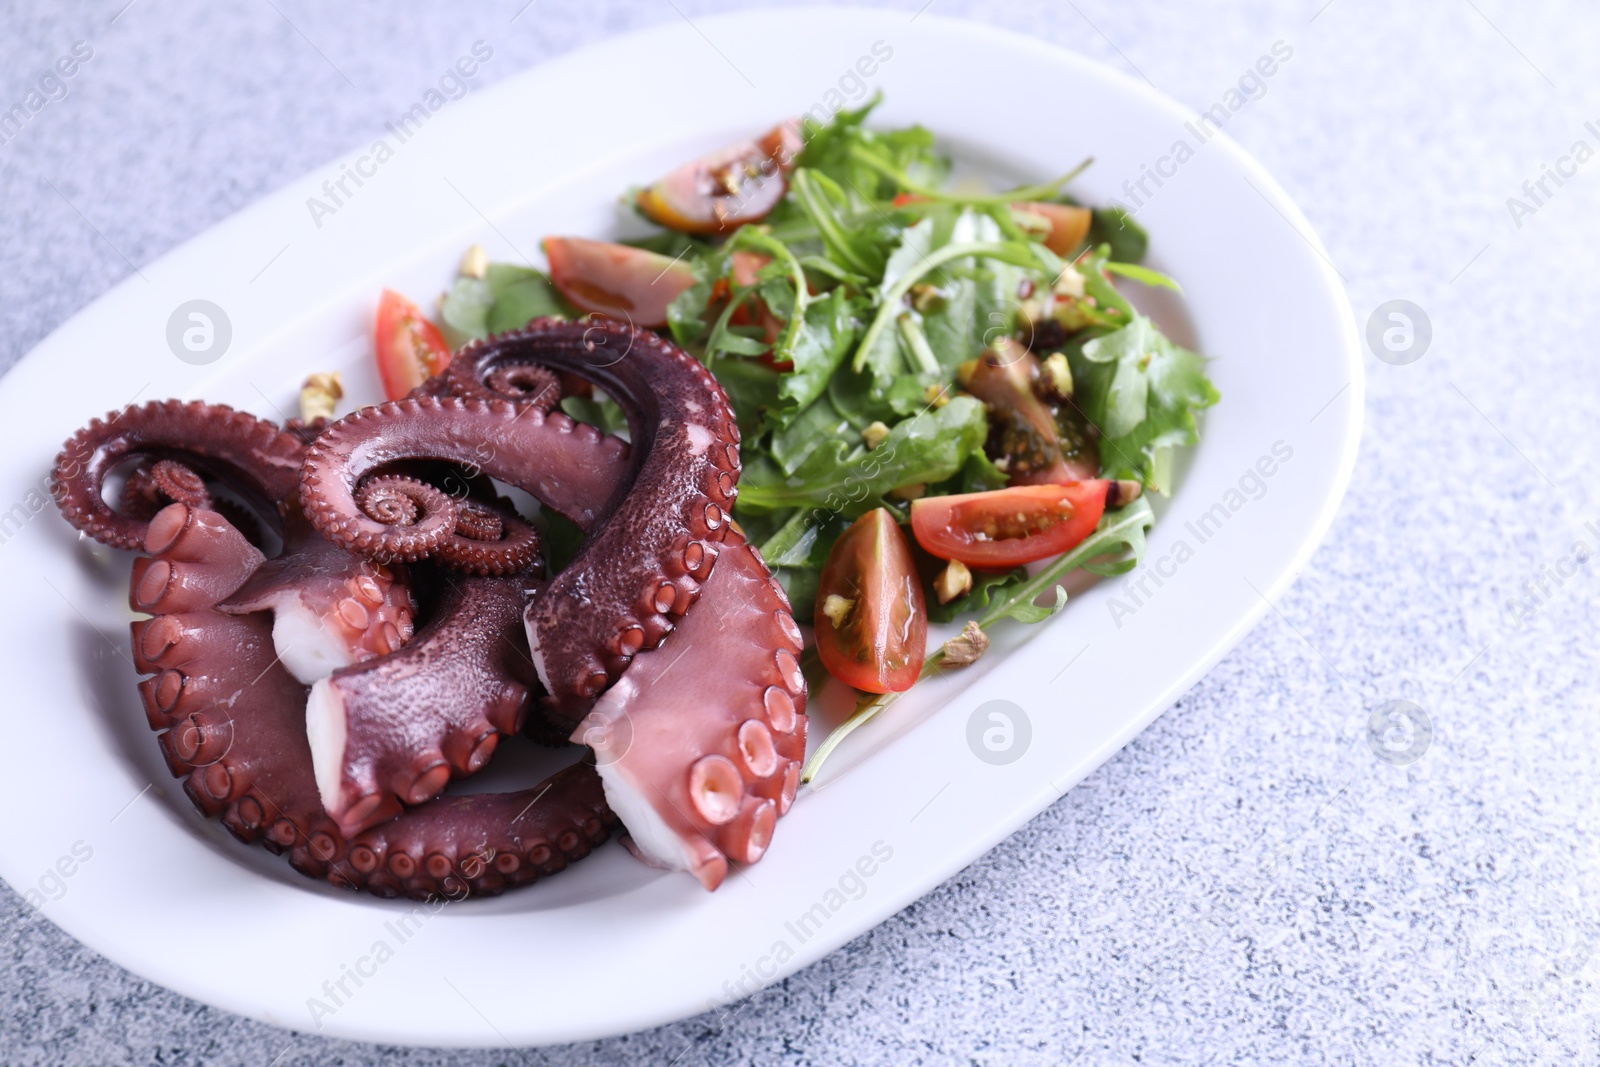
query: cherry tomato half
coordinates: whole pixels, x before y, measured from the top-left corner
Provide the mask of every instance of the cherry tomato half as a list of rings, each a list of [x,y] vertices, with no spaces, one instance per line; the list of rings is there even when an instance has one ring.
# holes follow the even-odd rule
[[[926,650],[927,615],[924,596],[910,546],[891,513],[881,507],[857,519],[834,544],[820,577],[814,625],[820,660],[832,675],[857,689],[877,693],[905,691],[914,684],[922,668]]]
[[[429,377],[443,370],[450,362],[451,350],[436,327],[426,319],[416,305],[400,294],[386,289],[381,295],[375,320],[374,347],[377,365],[385,395],[389,399],[400,399]]]
[[[580,309],[650,328],[667,325],[667,305],[696,281],[688,263],[635,247],[574,237],[549,237],[542,242],[550,267],[550,281],[569,302]]]
[[[1043,221],[1036,227],[1042,231],[1048,228],[1042,241],[1051,251],[1063,256],[1076,252],[1087,239],[1092,220],[1092,213],[1089,208],[1046,202],[1015,202],[1010,205],[1012,213],[1032,215]]]
[[[722,232],[766,217],[787,192],[785,175],[802,146],[796,123],[791,121],[773,128],[759,139],[744,140],[705,157],[688,162],[639,192],[637,202],[641,211],[658,224],[682,232],[705,234]]]
[[[932,555],[983,568],[1005,568],[1057,556],[1076,546],[1095,529],[1104,511],[1109,482],[1098,479],[1067,484],[1020,486],[977,493],[917,499],[911,506],[912,531],[918,543]]]
[[[985,351],[979,359],[959,369],[960,385],[985,404],[990,416],[991,444],[998,452],[1012,485],[1078,482],[1095,477],[1099,469],[1097,451],[1087,438],[1069,442],[1070,454],[1063,447],[1056,415],[1037,393],[1040,366],[1036,357],[1016,343],[1008,341]]]

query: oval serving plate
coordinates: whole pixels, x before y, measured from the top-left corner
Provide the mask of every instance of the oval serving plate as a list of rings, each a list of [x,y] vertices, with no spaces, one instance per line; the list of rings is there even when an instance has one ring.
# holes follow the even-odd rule
[[[625,226],[617,194],[684,159],[808,108],[858,102],[869,88],[886,92],[877,123],[930,125],[962,161],[1004,180],[1046,178],[1091,153],[1098,161],[1071,189],[1090,203],[1105,203],[1185,135],[1186,113],[1139,82],[1050,46],[976,25],[903,12],[763,11],[658,27],[574,53],[442,107],[415,130],[379,164],[366,144],[145,267],[60,328],[1,381],[0,578],[17,610],[0,617],[8,690],[3,715],[9,751],[23,755],[0,780],[0,805],[13,814],[0,853],[0,874],[71,935],[125,967],[188,996],[272,1023],[354,1039],[432,1045],[537,1045],[632,1031],[724,1004],[813,961],[902,908],[985,852],[1098,766],[1171,704],[1242,637],[1298,572],[1331,521],[1357,453],[1363,390],[1356,335],[1343,292],[1302,216],[1272,179],[1224,136],[1207,140],[1138,212],[1152,239],[1150,262],[1184,283],[1183,301],[1146,303],[1180,337],[1208,355],[1222,397],[1160,517],[1139,572],[1087,590],[1041,627],[1009,626],[975,668],[921,688],[851,739],[781,825],[769,856],[708,895],[690,878],[646,871],[613,845],[556,879],[496,900],[433,906],[348,895],[305,879],[197,817],[165,771],[137,703],[127,649],[126,558],[80,542],[49,505],[44,478],[61,440],[90,417],[139,399],[204,396],[271,416],[289,410],[306,372],[342,369],[351,398],[377,398],[366,333],[381,286],[423,297],[444,285],[466,245],[482,242],[495,260],[524,260],[545,233],[604,235]],[[221,307],[232,335],[219,359],[198,365],[178,360],[167,342],[173,312],[194,299]],[[1011,701],[1029,720],[1031,739],[1003,766],[977,758],[967,736],[975,710],[988,700]],[[367,177],[329,213],[307,205],[365,155]],[[1093,101],[1049,131],[1021,101]]]

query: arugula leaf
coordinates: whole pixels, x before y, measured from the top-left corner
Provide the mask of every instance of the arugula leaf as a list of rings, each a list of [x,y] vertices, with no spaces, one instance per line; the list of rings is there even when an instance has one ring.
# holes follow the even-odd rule
[[[876,353],[879,338],[902,308],[901,302],[914,284],[929,273],[954,260],[972,257],[982,257],[1036,270],[1042,266],[1030,243],[983,241],[968,242],[953,242],[926,255],[919,262],[884,289],[878,309],[863,338],[853,363],[853,369],[859,372],[868,366]]]
[[[1134,264],[1108,261],[1104,265],[1106,270],[1114,274],[1125,276],[1149,286],[1164,288],[1181,293],[1181,288],[1175,279],[1161,272]]]
[[[764,276],[770,272],[787,281],[787,286],[761,283],[761,291],[771,312],[784,320],[784,328],[771,347],[772,361],[791,363],[791,370],[782,376],[777,390],[781,409],[776,416],[777,425],[785,425],[823,394],[831,377],[849,350],[857,329],[853,304],[844,288],[835,288],[822,297],[812,297],[802,264],[785,245],[758,231],[747,227],[736,234],[730,246],[760,251],[772,257],[772,262],[761,271]]]
[[[790,602],[793,615],[797,622],[808,624],[813,621],[816,600],[820,585],[820,568],[800,567],[777,568],[775,575],[783,586]]]
[[[739,357],[718,356],[711,359],[709,369],[728,396],[743,436],[753,442],[759,434],[765,412],[777,404],[782,375],[764,363]],[[743,453],[747,458],[754,449],[746,448]]]
[[[927,601],[928,620],[935,622],[950,622],[962,615],[988,610],[993,601],[1007,589],[1026,581],[1028,576],[1025,568],[1018,567],[1005,571],[973,571],[973,587],[968,593],[944,605],[931,598]]]
[[[1110,437],[1124,437],[1146,418],[1149,387],[1148,365],[1154,357],[1155,331],[1147,317],[1137,316],[1128,325],[1111,333],[1094,338],[1083,345],[1080,351],[1083,359],[1096,363],[1113,365],[1112,374],[1103,394],[1088,399],[1085,409],[1090,419],[1098,424],[1103,434]]]
[[[1092,298],[1100,314],[1093,318],[1097,323],[1117,328],[1133,319],[1136,313],[1132,305],[1112,284],[1105,275],[1106,266],[1112,253],[1110,246],[1100,245],[1073,263],[1084,279],[1085,295]]]
[[[1021,584],[994,583],[990,588],[999,591],[976,626],[985,630],[1004,617],[1026,622],[1039,622],[1062,610],[1068,597],[1058,582],[1078,567],[1106,577],[1128,571],[1142,558],[1146,544],[1145,535],[1155,519],[1148,501],[1141,497],[1122,509],[1106,514],[1094,533]],[[801,782],[812,781],[826,759],[844,738],[876,717],[900,695],[891,692],[864,704],[827,736],[802,770]],[[925,659],[918,681],[941,671],[945,649],[943,645]],[[1055,595],[1051,607],[1038,606],[1037,599],[1053,588]]]
[[[472,341],[488,336],[486,317],[494,302],[494,293],[486,280],[467,276],[460,276],[455,281],[440,307],[440,330],[453,351]]]
[[[825,125],[806,118],[804,133],[806,145],[796,164],[822,172],[842,186],[849,186],[864,198],[889,199],[902,190],[898,176],[929,186],[939,185],[948,174],[949,162],[936,152],[933,134],[919,125],[888,131],[867,130],[864,121],[881,100],[881,93],[876,93],[862,108],[840,111]],[[885,168],[894,176],[884,175]]]
[[[593,425],[605,433],[626,436],[629,428],[627,419],[621,408],[615,401],[601,393],[597,393],[592,396],[569,395],[562,398],[560,402],[561,410],[576,421]]]
[[[794,170],[789,179],[791,193],[819,233],[823,245],[829,257],[852,272],[869,277],[878,277],[884,269],[885,255],[879,235],[873,230],[854,225],[850,218],[852,211],[850,200],[841,187],[827,174],[801,167]]]
[[[1170,489],[1168,463],[1171,448],[1195,444],[1199,438],[1195,413],[1216,403],[1221,396],[1204,373],[1205,359],[1153,330],[1154,340],[1149,359],[1140,372],[1146,384],[1145,417],[1124,435],[1104,435],[1099,444],[1104,477],[1136,479],[1162,493]]]
[[[1051,561],[1024,583],[1011,589],[989,606],[977,624],[985,629],[1005,617],[1031,623],[1040,621],[1060,611],[1068,597],[1058,584],[1066,575],[1080,567],[1100,576],[1113,576],[1131,570],[1142,559],[1146,545],[1146,533],[1154,523],[1154,514],[1147,499],[1140,497],[1125,507],[1106,513],[1093,533],[1073,549]],[[1043,607],[1035,602],[1051,588],[1056,592],[1052,606]]]
[[[785,426],[775,431],[770,439],[769,450],[785,473],[793,473],[815,449],[826,441],[845,437],[859,432],[859,428],[837,410],[827,396],[821,396],[800,412]]]
[[[536,269],[505,264],[489,264],[484,280],[495,299],[485,315],[485,327],[489,335],[520,328],[535,318],[545,316],[577,317],[576,311],[563,299],[544,273]]]
[[[971,397],[957,397],[943,407],[900,421],[875,450],[855,450],[845,441],[834,439],[820,444],[790,476],[769,481],[752,480],[747,470],[740,489],[739,506],[763,509],[790,507],[821,508],[854,517],[877,505],[884,494],[898,486],[941,481],[954,475],[973,451],[980,450],[987,435],[987,418],[982,404]]]
[[[928,495],[933,496],[971,493],[1007,487],[1008,476],[998,469],[981,449],[970,454],[955,476],[945,482],[930,486]]]
[[[1091,246],[1108,245],[1110,249],[1110,258],[1123,263],[1140,263],[1143,259],[1148,249],[1148,237],[1145,230],[1134,220],[1133,216],[1121,208],[1109,207],[1092,210],[1089,238]]]

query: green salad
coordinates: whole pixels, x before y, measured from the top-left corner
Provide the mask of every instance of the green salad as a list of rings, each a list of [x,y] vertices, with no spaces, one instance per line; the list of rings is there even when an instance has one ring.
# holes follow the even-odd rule
[[[787,588],[797,617],[812,624],[820,668],[863,692],[866,703],[814,756],[807,778],[834,743],[922,676],[970,662],[984,650],[988,627],[1005,618],[1037,623],[1065,605],[1059,579],[1079,567],[1106,576],[1135,566],[1154,515],[1144,494],[1169,491],[1174,451],[1198,441],[1196,414],[1219,399],[1200,356],[1167,338],[1121,291],[1128,285],[1177,288],[1171,278],[1142,266],[1147,236],[1124,212],[1079,205],[1065,189],[1082,166],[1051,182],[990,192],[955,181],[929,129],[869,129],[874,100],[827,123],[788,124],[699,160],[626,195],[627,206],[652,225],[650,234],[616,244],[558,235],[543,242],[550,270],[486,262],[476,249],[438,309],[442,343],[450,349],[544,315],[608,315],[661,331],[704,363],[727,393],[742,431],[742,472],[734,519]],[[627,430],[617,405],[596,394],[564,397],[566,413],[610,431]],[[967,623],[959,636],[927,651],[928,621]]]

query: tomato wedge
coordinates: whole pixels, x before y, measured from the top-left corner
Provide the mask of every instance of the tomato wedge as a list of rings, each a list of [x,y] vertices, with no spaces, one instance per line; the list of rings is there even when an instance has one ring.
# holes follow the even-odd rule
[[[398,293],[385,289],[380,297],[374,326],[374,347],[377,365],[385,395],[389,399],[400,399],[429,377],[445,369],[451,358],[451,350],[436,327],[426,319],[414,303]]]
[[[1046,202],[1015,202],[1009,205],[1013,214],[1031,215],[1040,220],[1036,228],[1046,232],[1042,242],[1054,253],[1065,256],[1078,250],[1086,242],[1092,221],[1092,211],[1084,207]]]
[[[1076,546],[1095,529],[1104,511],[1109,483],[1098,479],[1067,484],[1019,486],[976,493],[917,499],[911,506],[912,531],[918,543],[934,556],[984,568],[1005,568],[1057,556]]]
[[[1093,477],[1100,470],[1096,450],[1087,438],[1069,442],[1070,454],[1063,447],[1056,415],[1037,394],[1035,386],[1041,373],[1038,359],[1016,342],[1007,340],[984,352],[979,359],[962,366],[957,374],[961,386],[985,404],[990,416],[991,444],[1012,485],[1079,482]]]
[[[802,146],[796,123],[792,120],[773,128],[760,138],[745,140],[683,165],[638,193],[637,202],[641,211],[658,224],[682,232],[711,235],[762,219],[771,212],[787,191],[785,175]]]
[[[635,247],[574,237],[549,237],[542,242],[550,267],[550,281],[569,302],[580,309],[648,328],[667,325],[667,307],[676,297],[696,283],[692,269],[686,262]]]
[[[831,674],[857,689],[877,693],[905,691],[915,683],[923,665],[926,649],[927,617],[924,595],[910,546],[891,513],[881,507],[857,519],[834,544],[821,574],[814,623],[819,658]]]

